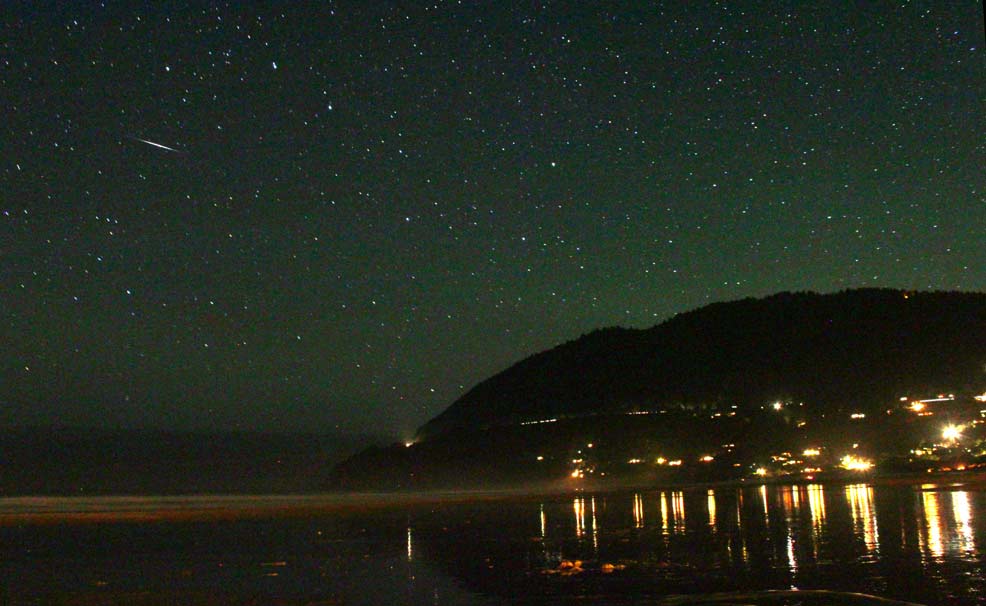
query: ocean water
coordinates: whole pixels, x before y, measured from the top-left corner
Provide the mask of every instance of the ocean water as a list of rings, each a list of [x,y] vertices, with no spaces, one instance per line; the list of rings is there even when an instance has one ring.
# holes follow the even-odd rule
[[[391,496],[329,497],[204,497],[65,499],[0,499],[0,604],[270,604],[301,605],[353,604],[654,603],[670,595],[776,589],[852,591],[927,604],[977,604],[986,602],[986,492],[955,486],[875,486],[859,484],[776,486],[502,497],[402,499]]]

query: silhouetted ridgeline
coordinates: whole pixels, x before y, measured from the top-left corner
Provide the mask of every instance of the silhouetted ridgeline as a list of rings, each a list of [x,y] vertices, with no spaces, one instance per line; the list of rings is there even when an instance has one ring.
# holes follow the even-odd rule
[[[885,289],[862,289],[826,295],[811,293],[783,293],[765,298],[713,304],[678,316],[647,330],[606,328],[526,359],[479,384],[419,430],[418,439],[425,440],[440,433],[461,428],[475,428],[606,411],[646,410],[680,404],[755,408],[778,399],[805,402],[820,411],[850,407],[874,410],[904,394],[983,388],[986,359],[986,293],[907,292]]]
[[[373,477],[389,487],[467,478],[517,477],[510,465],[527,466],[537,453],[555,452],[558,464],[542,477],[565,473],[564,452],[575,455],[574,445],[594,435],[627,447],[609,454],[614,461],[630,451],[628,444],[639,442],[644,453],[672,442],[699,450],[739,440],[749,452],[775,441],[779,449],[794,426],[791,414],[764,416],[763,410],[777,400],[797,407],[798,434],[836,443],[848,410],[886,417],[902,396],[922,397],[943,392],[965,394],[967,401],[986,390],[986,294],[862,289],[830,294],[782,293],[764,298],[718,303],[685,313],[646,330],[606,328],[530,357],[479,384],[419,429],[414,447],[367,450],[337,468],[335,477],[344,484]],[[875,448],[888,441],[889,422],[873,425],[870,438]],[[728,418],[709,422],[716,410]],[[546,455],[540,466],[549,467]]]

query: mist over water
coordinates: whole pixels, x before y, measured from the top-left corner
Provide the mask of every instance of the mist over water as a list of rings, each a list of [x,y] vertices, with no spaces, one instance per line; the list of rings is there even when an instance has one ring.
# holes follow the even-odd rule
[[[607,603],[685,593],[789,588],[853,591],[932,604],[976,604],[986,597],[986,492],[959,488],[815,485],[568,494],[564,496],[401,501],[392,497],[203,497],[1,500],[0,511],[6,521],[0,530],[4,604],[58,603],[213,604],[411,603],[476,604],[531,601]],[[224,513],[184,519],[167,511],[211,511]],[[106,513],[96,524],[73,516],[74,512]],[[51,517],[46,520],[16,516],[46,507]]]

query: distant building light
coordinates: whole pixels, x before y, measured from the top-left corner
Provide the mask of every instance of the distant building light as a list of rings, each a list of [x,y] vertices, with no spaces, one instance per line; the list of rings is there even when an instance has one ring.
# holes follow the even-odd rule
[[[662,465],[666,463],[668,461],[663,457],[659,457],[655,460],[658,465]]]
[[[588,443],[587,446],[589,448],[593,448],[593,443]]]
[[[779,401],[775,401],[772,406],[775,411],[780,411],[783,407],[783,403]]]
[[[980,395],[974,396],[974,399],[979,402],[986,402],[986,392],[984,392],[984,393]]]
[[[405,440],[404,445],[406,448],[410,448],[415,443],[412,441],[406,441]]]
[[[926,406],[922,401],[916,401],[910,404],[910,409],[915,412],[920,412],[924,410]]]
[[[851,419],[862,419],[866,417],[866,413],[852,413],[850,416]]]
[[[572,478],[580,478],[584,475],[583,474],[582,470],[578,469],[576,469],[570,474]]]
[[[943,429],[942,434],[943,439],[952,442],[957,441],[961,436],[963,427],[952,424],[950,424]]]
[[[821,453],[820,449],[816,448],[808,448],[803,451],[803,455],[807,457],[815,456],[819,456]]]
[[[710,455],[705,455],[700,458],[700,461],[705,462],[710,462],[714,460],[714,457]]]
[[[767,475],[767,469],[762,467],[760,467],[755,470],[755,474],[762,477]]]
[[[682,465],[682,460],[680,459],[675,459],[677,460],[672,460],[668,462],[668,465],[673,466],[678,466]]]
[[[542,461],[544,460],[544,456],[540,455],[538,456],[537,457],[537,461]]]
[[[639,464],[643,462],[642,459],[636,458],[632,458],[627,461],[628,464]]]

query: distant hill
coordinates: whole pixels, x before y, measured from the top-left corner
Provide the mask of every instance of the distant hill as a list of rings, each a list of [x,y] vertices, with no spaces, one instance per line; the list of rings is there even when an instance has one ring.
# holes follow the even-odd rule
[[[986,293],[918,292],[883,289],[860,289],[831,294],[785,292],[764,298],[718,303],[685,313],[648,329],[606,328],[530,357],[479,384],[418,430],[417,440],[427,440],[450,431],[484,428],[579,415],[681,407],[756,409],[775,400],[805,403],[810,414],[852,408],[872,412],[903,395],[973,390],[980,394],[986,385]]]
[[[399,489],[435,487],[571,484],[570,478],[641,485],[745,478],[760,472],[782,475],[820,465],[834,471],[846,452],[876,460],[882,470],[911,470],[962,464],[986,466],[986,426],[978,397],[986,390],[986,294],[865,289],[829,294],[791,293],[710,305],[644,330],[607,328],[533,356],[482,382],[419,430],[414,444],[365,449],[334,468],[330,482],[338,487]],[[935,446],[947,422],[964,426],[963,440],[953,446]],[[939,394],[951,394],[919,414],[910,400],[935,398]],[[799,460],[799,454],[809,449],[822,454],[809,463]]]
[[[46,427],[0,429],[0,451],[4,460],[0,468],[0,496],[36,495],[244,493],[278,493],[315,491],[324,489],[324,478],[328,470],[351,454],[381,440],[366,436],[343,434],[310,434],[236,433]]]

